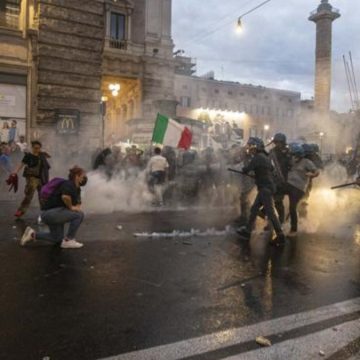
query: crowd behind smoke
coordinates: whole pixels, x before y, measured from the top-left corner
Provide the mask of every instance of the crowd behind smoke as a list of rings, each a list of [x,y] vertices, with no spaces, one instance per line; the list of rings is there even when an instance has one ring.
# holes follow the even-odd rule
[[[240,216],[240,198],[242,193],[254,187],[250,179],[238,174],[228,172],[229,167],[240,170],[243,166],[245,147],[236,144],[227,149],[219,149],[207,148],[201,151],[191,150],[186,151],[167,147],[163,148],[162,153],[170,165],[169,169],[168,180],[164,186],[164,199],[167,209],[186,209],[190,207],[217,208],[225,207],[236,208]],[[147,164],[153,153],[153,148],[141,149],[135,146],[124,148],[113,146],[111,148],[97,149],[91,157],[92,168],[89,172],[89,181],[83,196],[84,209],[90,213],[109,213],[117,211],[134,212],[154,211],[154,195],[149,186],[149,175],[146,169]],[[327,163],[319,178],[315,179],[313,190],[307,204],[307,218],[302,220],[304,229],[309,232],[314,232],[319,229],[328,230],[351,222],[356,215],[360,199],[360,192],[356,189],[330,190],[330,186],[346,182],[358,174],[358,160],[354,169],[353,156],[344,153],[327,159]],[[8,156],[12,165],[20,162],[24,151],[28,151],[28,146],[22,142],[17,145],[14,141],[10,144],[2,143],[1,154]],[[51,162],[54,170],[52,176],[61,174],[55,172],[62,159],[52,157]],[[6,175],[6,169],[1,168],[2,175],[1,180],[2,186]],[[0,192],[4,193],[7,189],[3,185]],[[254,189],[249,201],[254,195]],[[69,160],[65,161],[70,167]]]
[[[255,191],[252,180],[241,175],[230,173],[227,168],[241,169],[243,165],[245,148],[239,145],[234,145],[226,150],[216,150],[209,148],[202,151],[189,150],[185,151],[168,148],[163,148],[163,155],[167,158],[170,165],[169,180],[165,186],[166,209],[184,209],[190,206],[206,208],[215,207],[236,208],[240,216],[240,195],[249,188],[253,188],[249,201],[255,196]],[[146,164],[151,156],[151,148],[143,151],[135,147],[127,149],[127,153],[122,153],[119,148],[106,149],[103,163],[89,174],[89,184],[86,190],[84,200],[86,208],[89,212],[100,213],[109,213],[115,211],[135,212],[154,211],[152,204],[153,195],[149,189],[147,182]],[[353,188],[338,190],[330,190],[331,186],[349,181],[357,174],[351,174],[347,166],[350,158],[349,154],[343,154],[336,157],[328,158],[320,177],[314,180],[314,187],[307,204],[307,216],[301,219],[302,229],[308,232],[315,232],[319,230],[332,232],[336,228],[354,221],[360,201],[360,191]]]

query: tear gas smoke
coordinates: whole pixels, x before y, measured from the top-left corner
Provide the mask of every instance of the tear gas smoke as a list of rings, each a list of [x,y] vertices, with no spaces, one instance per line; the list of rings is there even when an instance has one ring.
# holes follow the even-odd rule
[[[343,228],[357,223],[359,219],[357,217],[360,204],[360,190],[356,188],[346,188],[338,190],[330,190],[330,187],[337,184],[345,183],[348,181],[346,171],[342,166],[335,163],[326,168],[319,178],[314,179],[314,187],[309,198],[307,207],[308,211],[306,219],[300,219],[299,230],[309,233],[318,232],[336,234],[342,232]]]
[[[116,211],[133,212],[139,212],[151,209],[152,194],[150,193],[146,184],[146,173],[144,172],[139,173],[137,177],[131,177],[125,180],[120,176],[116,176],[109,180],[106,175],[100,172],[92,172],[88,174],[88,184],[85,189],[83,196],[83,201],[85,210],[91,213],[103,213],[101,214],[111,213]]]

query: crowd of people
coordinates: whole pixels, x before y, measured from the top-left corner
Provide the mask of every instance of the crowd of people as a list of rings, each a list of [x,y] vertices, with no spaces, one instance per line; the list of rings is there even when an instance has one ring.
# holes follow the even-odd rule
[[[249,240],[258,216],[268,220],[267,230],[275,231],[276,236],[270,243],[276,246],[283,246],[286,236],[296,236],[298,229],[298,213],[306,214],[307,201],[311,192],[313,180],[318,177],[324,166],[320,154],[320,148],[315,144],[287,143],[286,134],[277,133],[270,144],[265,145],[261,138],[251,137],[245,146],[234,145],[228,150],[207,148],[202,151],[176,149],[166,146],[162,148],[158,147],[141,150],[135,145],[127,148],[124,154],[118,146],[96,151],[92,158],[92,171],[100,173],[109,181],[115,180],[131,183],[142,178],[153,197],[153,206],[162,206],[166,204],[195,204],[203,197],[208,205],[239,205],[238,234],[242,239]],[[87,179],[86,170],[76,166],[69,170],[68,179],[56,178],[51,180],[49,175],[51,156],[42,150],[42,144],[38,141],[32,141],[30,150],[23,139],[19,139],[19,144],[13,143],[1,143],[0,166],[3,172],[9,176],[8,183],[16,183],[18,174],[22,171],[26,182],[24,198],[15,214],[15,218],[21,218],[27,211],[36,192],[41,209],[41,221],[49,227],[50,233],[41,232],[37,233],[31,228],[27,228],[21,241],[22,246],[35,239],[51,241],[65,248],[79,248],[83,246],[75,237],[84,217],[81,207],[81,187],[86,185]],[[290,219],[290,232],[285,236],[283,229],[283,225]],[[289,204],[287,217],[285,206],[286,196]],[[64,229],[65,224],[69,224],[69,228],[65,236]],[[255,200],[251,203],[256,188]],[[233,198],[230,202],[229,192]]]

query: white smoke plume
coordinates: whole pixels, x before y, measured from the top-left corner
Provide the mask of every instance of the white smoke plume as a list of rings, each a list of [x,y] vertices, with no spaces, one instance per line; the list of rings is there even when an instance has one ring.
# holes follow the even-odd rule
[[[132,177],[126,180],[121,177],[114,177],[109,180],[106,175],[100,172],[92,172],[88,174],[88,182],[83,195],[84,210],[90,213],[99,213],[104,214],[118,211],[131,212],[141,212],[151,209],[151,202],[153,198],[147,187],[145,179],[145,172],[140,173],[137,177]]]

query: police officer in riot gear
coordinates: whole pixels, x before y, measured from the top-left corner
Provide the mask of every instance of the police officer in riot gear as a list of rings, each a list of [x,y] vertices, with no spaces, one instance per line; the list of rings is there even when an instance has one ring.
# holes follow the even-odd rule
[[[285,210],[284,203],[285,191],[288,173],[290,169],[291,165],[291,156],[287,144],[287,140],[286,135],[281,133],[276,133],[273,139],[273,143],[275,146],[270,150],[269,155],[271,160],[274,167],[274,179],[276,187],[276,191],[274,197],[275,205],[279,218],[281,224],[285,223]]]
[[[243,168],[243,172],[247,174],[252,171],[255,173],[255,182],[257,186],[258,193],[251,209],[248,223],[246,227],[240,228],[238,232],[241,237],[248,240],[251,236],[251,233],[254,228],[257,216],[261,207],[264,207],[265,213],[268,219],[271,223],[276,233],[277,237],[269,243],[272,245],[281,246],[285,244],[285,237],[279,220],[275,212],[273,196],[275,192],[275,187],[273,173],[274,169],[267,153],[266,153],[263,141],[259,138],[251,137],[248,142],[249,151],[254,155],[249,165]]]

